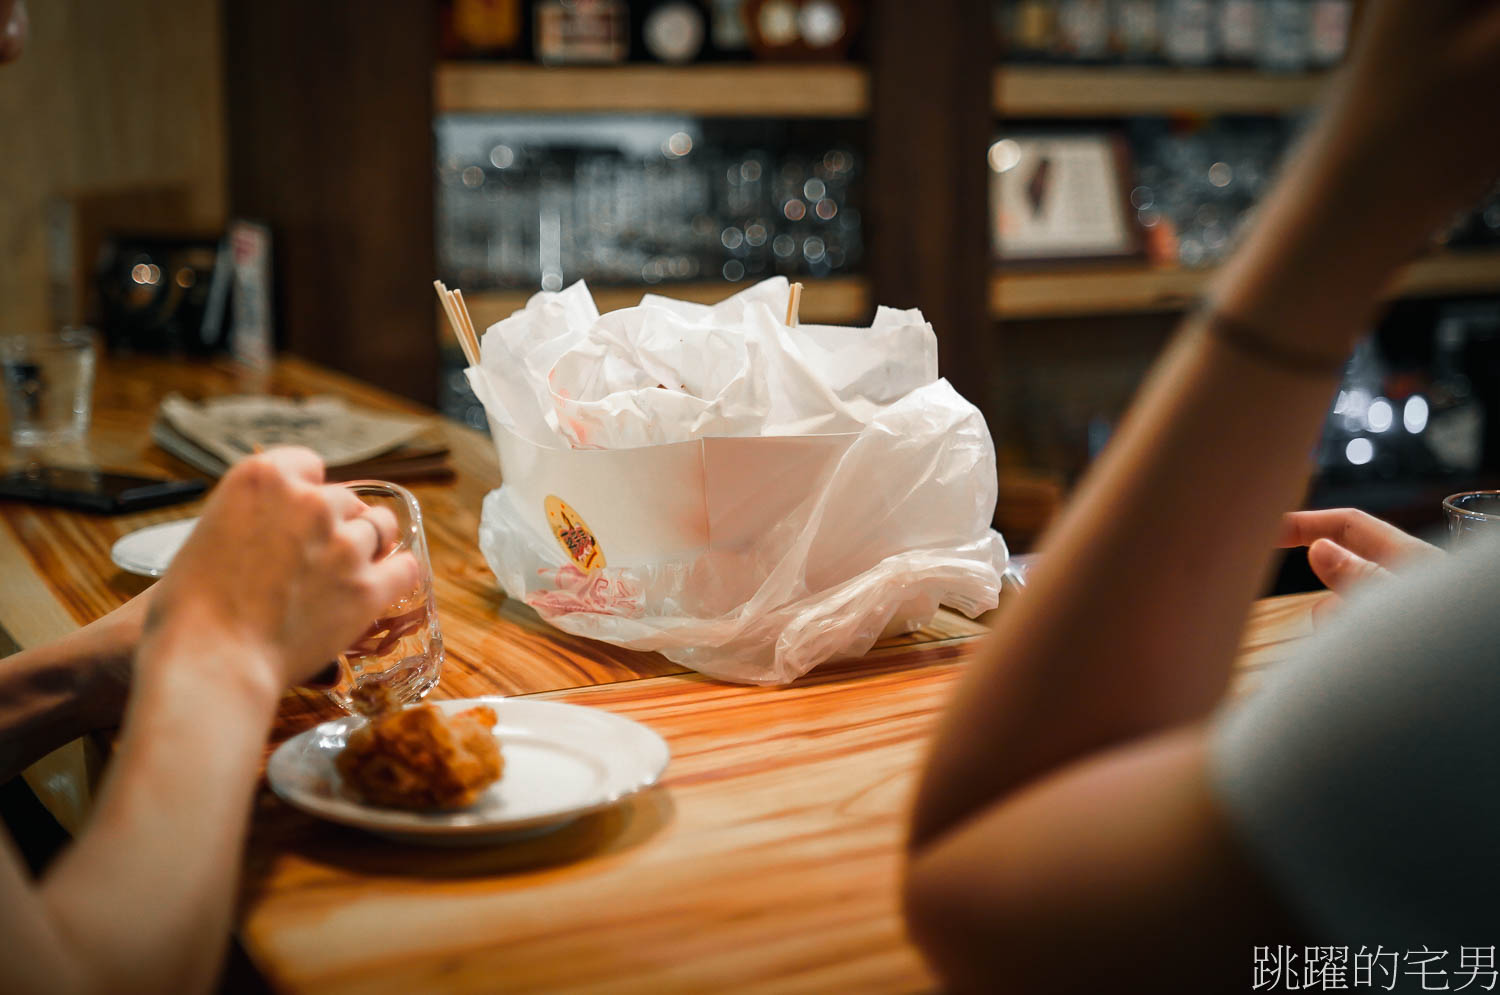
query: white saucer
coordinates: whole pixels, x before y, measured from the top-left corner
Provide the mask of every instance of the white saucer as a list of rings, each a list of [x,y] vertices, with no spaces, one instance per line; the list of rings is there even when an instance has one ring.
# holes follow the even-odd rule
[[[198,518],[190,518],[146,527],[127,534],[116,541],[111,550],[111,558],[122,570],[147,577],[160,577],[166,570],[196,524]]]
[[[505,773],[471,807],[451,812],[412,812],[368,805],[344,785],[334,766],[334,756],[343,749],[349,733],[365,720],[355,715],[325,723],[283,742],[270,758],[266,774],[271,787],[285,801],[310,814],[403,842],[443,845],[491,843],[535,834],[612,805],[655,784],[668,764],[669,750],[664,740],[646,725],[599,709],[546,701],[485,697],[431,703],[449,713],[484,704],[494,709],[499,719],[494,731],[501,743]]]

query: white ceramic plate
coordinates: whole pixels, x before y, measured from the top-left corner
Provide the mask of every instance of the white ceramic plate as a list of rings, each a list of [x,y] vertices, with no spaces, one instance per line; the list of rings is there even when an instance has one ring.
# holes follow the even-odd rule
[[[365,720],[354,715],[325,723],[283,742],[271,757],[266,771],[271,788],[285,801],[313,815],[404,842],[431,844],[481,844],[557,828],[583,815],[601,810],[655,784],[668,764],[669,749],[659,734],[635,721],[597,709],[554,702],[488,697],[431,702],[448,713],[483,704],[495,709],[498,719],[495,729],[504,759],[504,776],[468,808],[450,812],[411,812],[368,805],[343,783],[333,763],[350,732]]]
[[[122,570],[147,577],[160,577],[166,570],[196,524],[198,518],[190,518],[146,527],[127,534],[116,541],[111,550],[111,558]]]

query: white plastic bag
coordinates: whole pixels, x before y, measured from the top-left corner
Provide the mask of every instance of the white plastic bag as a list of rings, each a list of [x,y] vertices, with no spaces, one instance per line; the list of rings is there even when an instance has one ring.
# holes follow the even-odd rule
[[[993,445],[981,414],[936,375],[936,336],[918,312],[881,309],[871,329],[785,325],[787,282],[777,277],[712,307],[648,296],[640,306],[599,316],[583,284],[533,297],[526,308],[488,329],[482,343],[482,365],[468,375],[489,416],[505,483],[485,498],[479,545],[502,586],[560,629],[635,649],[660,651],[670,659],[716,678],[749,683],[788,683],[828,658],[861,654],[886,630],[918,628],[944,603],[973,616],[995,605],[1009,557],[1003,539],[989,527],[997,490]]]

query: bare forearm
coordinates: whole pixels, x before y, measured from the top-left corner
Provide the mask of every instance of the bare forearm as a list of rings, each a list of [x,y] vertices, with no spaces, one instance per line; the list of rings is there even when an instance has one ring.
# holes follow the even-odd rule
[[[1261,583],[1281,513],[1296,502],[1306,483],[1308,460],[1337,377],[1291,373],[1189,325],[1158,365],[1116,437],[1049,538],[1033,585],[1005,614],[964,681],[942,726],[918,800],[912,844],[921,845],[1020,784],[1100,748],[1203,715],[1223,696],[1245,612]],[[1418,211],[1383,221],[1406,229],[1366,250],[1368,208],[1353,165],[1378,140],[1343,127],[1315,134],[1215,291],[1219,310],[1250,323],[1281,346],[1336,358],[1362,331],[1373,301],[1427,218]]]
[[[1280,511],[1295,501],[1306,479],[1305,459],[1327,400],[1327,384],[1287,385],[1213,341],[1200,337],[1178,343],[1049,541],[1028,592],[1008,608],[957,693],[942,726],[918,803],[913,841],[920,844],[1019,784],[1088,752],[1201,714],[1217,701],[1226,684],[1239,627],[1259,584]],[[1280,400],[1262,421],[1221,414],[1257,405],[1271,389]]]
[[[118,723],[128,682],[129,654],[136,637],[127,631],[127,620],[107,617],[56,642],[14,654],[0,661],[0,781],[7,780],[53,750],[90,731]]]
[[[258,771],[260,749],[276,699],[275,687],[254,688],[226,677],[244,662],[205,657],[174,660],[152,671],[131,703],[121,740],[92,825],[44,883],[43,900],[48,914],[95,978],[109,978],[115,990],[199,990],[212,982],[227,934],[249,805]]]
[[[87,991],[196,991],[211,985],[228,930],[249,808],[265,738],[282,687],[302,681],[368,627],[370,617],[417,584],[420,567],[410,551],[379,556],[397,541],[398,522],[388,509],[370,507],[345,488],[323,484],[322,461],[308,449],[286,448],[248,458],[225,475],[165,577],[152,590],[142,622],[145,633],[135,654],[131,697],[121,738],[90,827],[36,891],[27,886],[13,859],[0,846],[0,948],[29,950],[25,965],[0,962],[0,988],[49,990],[35,964],[66,968],[70,988]]]

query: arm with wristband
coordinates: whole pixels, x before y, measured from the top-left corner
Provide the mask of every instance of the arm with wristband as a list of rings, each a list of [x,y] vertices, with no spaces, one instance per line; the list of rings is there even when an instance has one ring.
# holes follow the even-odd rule
[[[1244,854],[1208,789],[1206,720],[1224,696],[1244,618],[1262,584],[1286,513],[1301,498],[1311,469],[1308,463],[1344,358],[1369,325],[1381,290],[1451,214],[1477,199],[1500,166],[1500,136],[1485,95],[1500,89],[1500,5],[1467,0],[1409,3],[1376,1],[1369,6],[1349,64],[1341,71],[1319,121],[1295,155],[1246,240],[1156,366],[1114,438],[1047,539],[1027,593],[1007,607],[952,698],[924,772],[913,816],[905,897],[913,935],[946,980],[959,987],[979,987],[1003,974],[1022,990],[1101,990],[1145,958],[1161,971],[1159,936],[1175,935],[1173,972],[1228,982],[1246,967],[1250,942],[1290,942],[1299,928]],[[1091,950],[1084,964],[1066,954],[1077,947]]]

